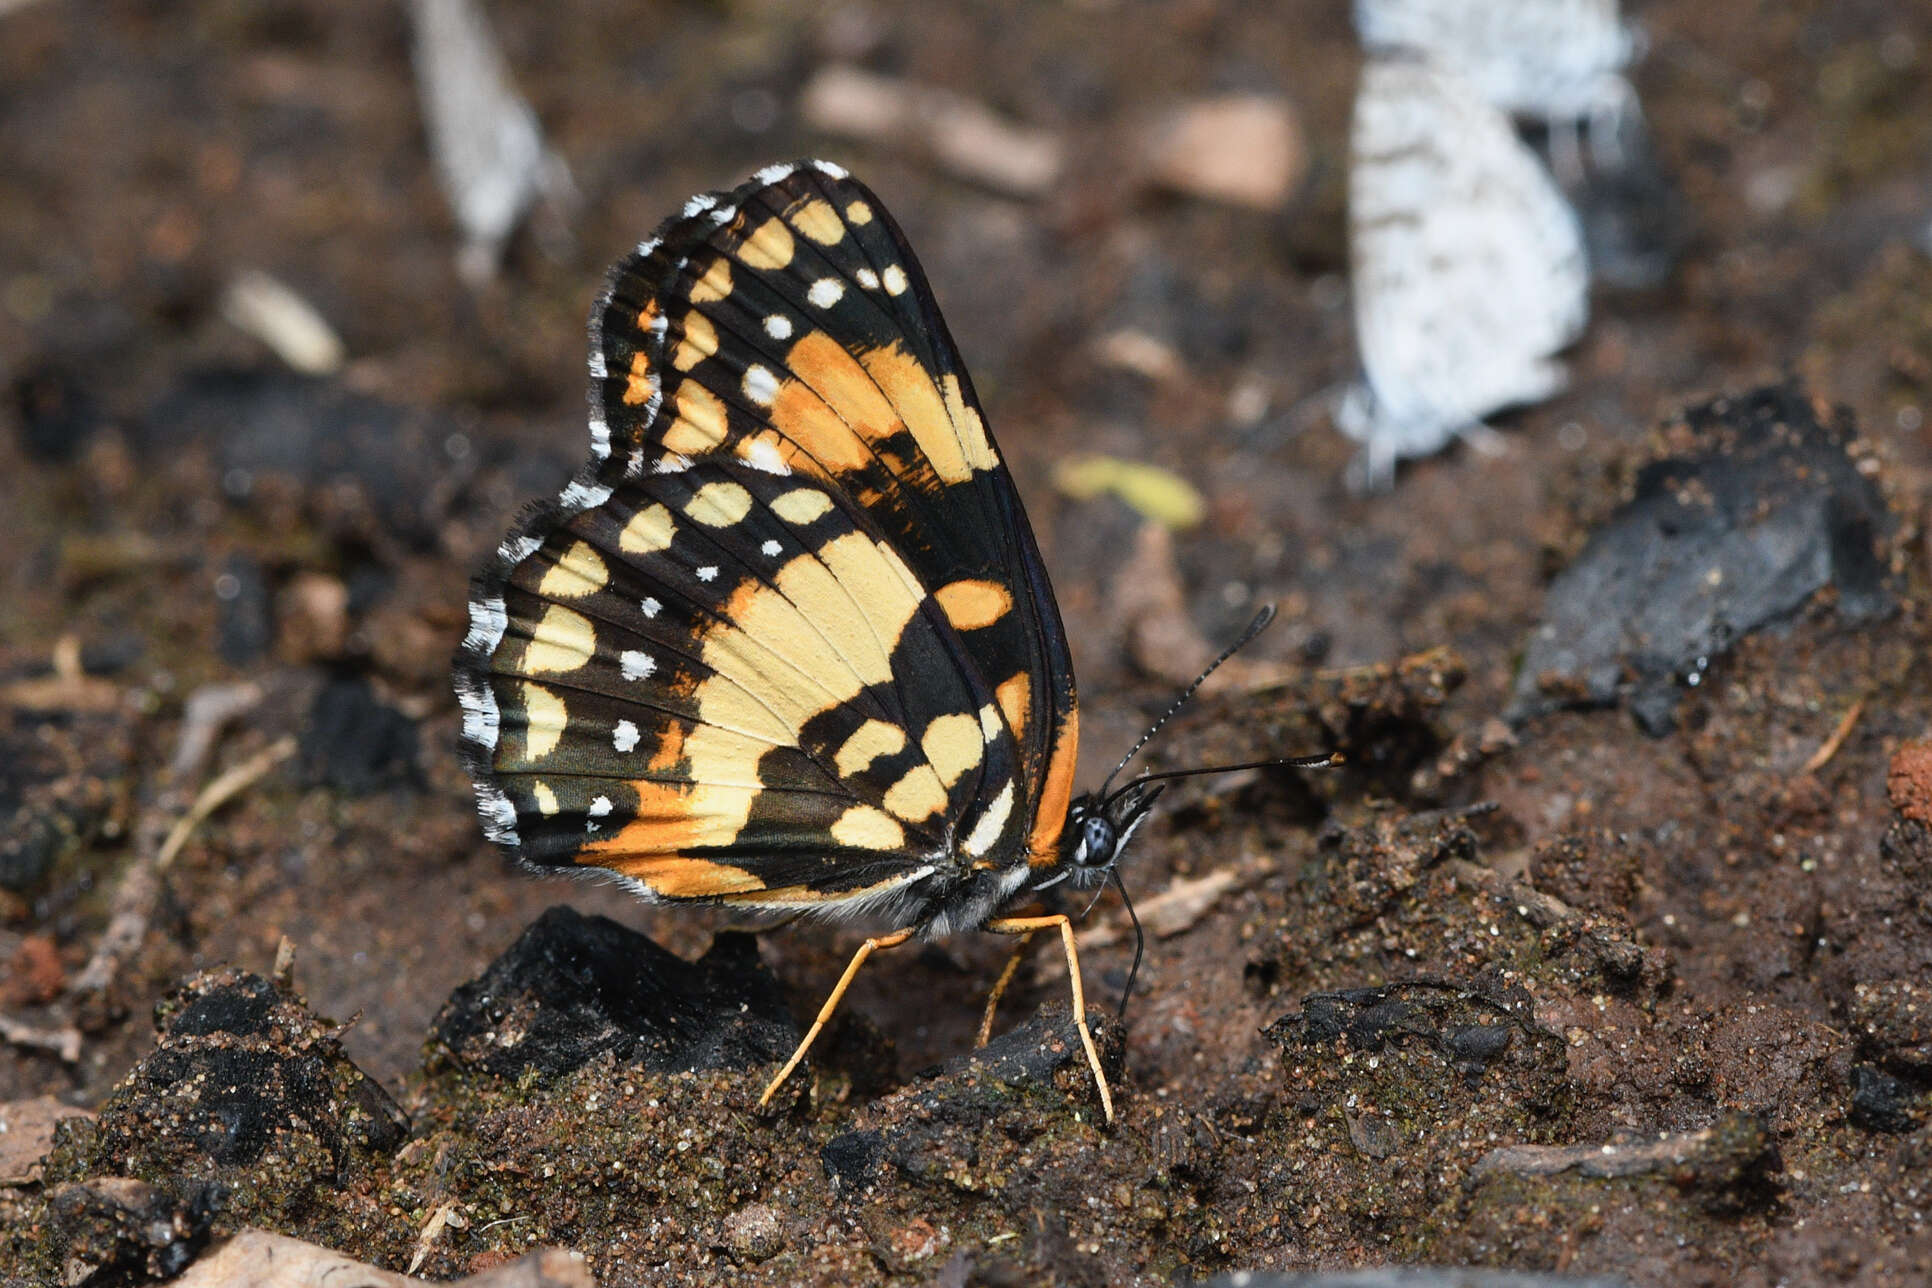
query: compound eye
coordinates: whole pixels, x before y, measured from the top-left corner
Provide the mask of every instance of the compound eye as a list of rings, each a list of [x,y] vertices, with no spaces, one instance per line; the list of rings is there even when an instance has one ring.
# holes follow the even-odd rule
[[[1084,842],[1081,863],[1089,865],[1100,865],[1111,861],[1115,847],[1115,836],[1113,827],[1106,818],[1097,815],[1087,818],[1083,824]]]

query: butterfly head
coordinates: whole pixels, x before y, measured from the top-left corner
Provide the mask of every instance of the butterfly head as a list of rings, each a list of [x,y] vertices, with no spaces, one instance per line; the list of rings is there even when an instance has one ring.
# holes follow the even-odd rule
[[[1061,840],[1062,870],[1066,872],[1068,884],[1075,889],[1093,889],[1107,882],[1132,836],[1148,816],[1165,785],[1134,783],[1107,797],[1089,793],[1073,801]]]

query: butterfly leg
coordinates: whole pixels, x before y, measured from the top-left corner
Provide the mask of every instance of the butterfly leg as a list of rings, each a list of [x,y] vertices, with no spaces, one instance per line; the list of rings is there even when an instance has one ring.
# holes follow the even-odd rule
[[[1058,929],[1067,957],[1075,1022],[1099,1091],[1106,1119],[1110,1125],[1115,1119],[1110,1089],[1086,1020],[1084,991],[1071,919],[1063,914],[997,919],[986,923],[984,929],[994,933],[1029,936],[1039,930]]]
[[[867,939],[856,952],[805,1035],[781,1069],[765,1089],[759,1100],[760,1107],[766,1105],[794,1071],[832,1016],[838,1004],[867,958],[876,951],[901,945],[912,936],[913,930],[909,928],[887,935]]]
[[[983,1047],[989,1042],[998,1004],[1017,973],[1026,952],[1037,930],[1015,931],[1019,938],[989,995],[975,1042],[976,1047]]]

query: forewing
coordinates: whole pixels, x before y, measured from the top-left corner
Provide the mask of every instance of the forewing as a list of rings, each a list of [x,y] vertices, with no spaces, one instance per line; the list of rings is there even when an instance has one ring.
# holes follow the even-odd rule
[[[594,415],[633,478],[680,458],[719,454],[818,478],[851,500],[882,533],[950,621],[979,677],[991,688],[1021,757],[1018,812],[1042,820],[1035,846],[1051,850],[1070,792],[1076,739],[1074,683],[1063,627],[1029,524],[923,272],[904,237],[875,194],[834,165],[806,162],[769,168],[735,191],[701,196],[617,267],[593,320]]]

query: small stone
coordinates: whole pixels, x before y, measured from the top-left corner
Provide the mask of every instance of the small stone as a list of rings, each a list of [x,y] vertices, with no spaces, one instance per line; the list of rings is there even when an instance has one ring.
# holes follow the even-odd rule
[[[10,1008],[45,1004],[57,998],[66,988],[66,976],[55,941],[47,935],[26,935],[19,940],[0,985],[0,1005]]]
[[[800,112],[809,126],[827,133],[924,153],[952,174],[1016,197],[1041,197],[1053,189],[1064,170],[1064,148],[1057,135],[1006,119],[981,102],[956,93],[835,63],[820,69],[800,92]]]
[[[852,1190],[862,1188],[876,1180],[884,1152],[884,1139],[880,1132],[871,1130],[854,1130],[834,1137],[821,1148],[821,1162],[828,1176],[839,1190]]]
[[[102,424],[102,413],[92,391],[96,387],[85,372],[66,364],[49,362],[31,366],[14,377],[10,384],[22,444],[30,456],[41,461],[62,462],[73,461],[86,441]]]
[[[1923,824],[1932,825],[1932,738],[1916,738],[1908,741],[1895,752],[1890,763],[1887,780],[1888,795],[1893,808],[1903,817]]]
[[[778,1213],[769,1204],[753,1203],[729,1215],[724,1222],[724,1236],[727,1247],[733,1255],[743,1261],[762,1262],[782,1251],[786,1242],[783,1226]]]
[[[1517,738],[1508,723],[1497,717],[1491,717],[1483,724],[1480,734],[1479,749],[1486,756],[1495,756],[1512,749],[1517,745]]]
[[[1151,148],[1154,178],[1165,187],[1193,196],[1264,211],[1280,208],[1299,186],[1307,168],[1307,152],[1297,115],[1286,100],[1264,95],[1234,95],[1201,101],[1185,106],[1163,123]]]
[[[1900,1134],[1912,1131],[1918,1123],[1913,1112],[1915,1096],[1911,1088],[1901,1080],[1872,1065],[1861,1064],[1853,1067],[1850,1121],[1855,1125],[1870,1131]]]
[[[332,660],[342,657],[349,636],[349,591],[342,579],[323,573],[305,571],[295,575],[277,596],[278,650],[286,661],[297,664],[318,660]]]
[[[310,780],[354,796],[392,787],[420,786],[421,774],[417,759],[418,737],[415,723],[400,710],[382,701],[366,678],[348,677],[331,681],[318,692],[300,736],[303,761]]]

